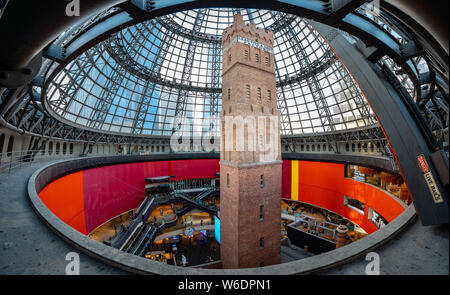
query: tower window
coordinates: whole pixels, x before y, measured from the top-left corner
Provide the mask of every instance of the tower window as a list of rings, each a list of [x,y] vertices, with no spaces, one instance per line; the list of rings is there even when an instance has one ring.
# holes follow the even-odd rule
[[[268,101],[269,100],[271,100],[271,90],[267,90]]]
[[[269,58],[267,55],[265,58],[265,62],[266,66],[270,66]]]
[[[259,55],[260,54],[256,54],[255,57],[256,62],[259,63],[260,62]]]
[[[227,187],[231,186],[230,185],[230,182],[229,175],[227,172]]]
[[[250,99],[250,92],[251,94],[250,89],[250,85],[247,84],[246,87],[246,98],[249,99]]]
[[[228,57],[228,63],[231,63],[231,54],[229,54]]]
[[[247,61],[249,58],[249,51],[248,50],[244,50],[244,56]]]
[[[231,90],[232,89],[228,88],[227,93],[228,98],[230,101],[231,95]]]
[[[257,88],[257,95],[259,100],[261,100],[261,88]]]
[[[264,205],[260,205],[259,216],[260,221],[262,221],[264,218]]]
[[[259,240],[259,248],[260,250],[264,249],[264,237],[261,237]]]
[[[264,186],[264,175],[261,175],[260,178],[260,187],[263,188]]]

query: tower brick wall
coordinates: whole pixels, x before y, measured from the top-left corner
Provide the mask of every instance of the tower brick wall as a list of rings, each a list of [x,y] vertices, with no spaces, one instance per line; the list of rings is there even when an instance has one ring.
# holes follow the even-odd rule
[[[225,30],[222,37],[223,48],[222,103],[221,122],[222,126],[220,163],[221,167],[220,181],[221,199],[220,217],[221,221],[221,257],[224,268],[243,268],[265,266],[280,263],[281,197],[281,154],[279,112],[277,108],[275,69],[273,54],[273,33],[244,23],[241,15],[236,14],[232,26]],[[226,122],[227,119],[240,117],[248,123],[243,129],[242,133],[237,133],[238,126]],[[272,147],[275,152],[271,155],[265,154],[258,143],[268,143],[271,139],[273,143]],[[239,143],[244,140],[243,150],[239,150]],[[263,218],[259,218],[262,206]],[[249,138],[254,140],[248,142]]]

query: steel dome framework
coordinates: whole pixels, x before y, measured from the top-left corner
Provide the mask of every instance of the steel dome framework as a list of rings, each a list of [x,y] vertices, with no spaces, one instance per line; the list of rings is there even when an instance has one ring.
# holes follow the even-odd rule
[[[76,124],[97,130],[129,134],[171,136],[177,115],[187,117],[189,129],[198,135],[209,130],[202,124],[209,118],[216,118],[221,108],[221,84],[222,60],[221,31],[232,23],[233,14],[241,13],[247,22],[274,31],[275,38],[274,51],[277,75],[278,103],[282,116],[282,135],[317,133],[364,127],[377,124],[367,103],[350,75],[320,34],[304,19],[279,12],[249,9],[215,9],[211,8],[181,12],[146,21],[120,31],[105,41],[89,49],[65,67],[50,84],[47,91],[47,102],[56,115]]]

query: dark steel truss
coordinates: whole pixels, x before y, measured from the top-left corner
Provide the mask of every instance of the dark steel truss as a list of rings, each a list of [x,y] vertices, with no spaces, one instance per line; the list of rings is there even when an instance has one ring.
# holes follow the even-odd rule
[[[186,111],[185,109],[189,90],[187,89],[181,88],[178,93],[175,112],[174,119],[173,127],[173,131],[178,130],[184,122],[184,117]],[[192,68],[194,60],[194,56],[197,45],[197,40],[191,39],[188,46],[183,69],[181,80],[181,84],[189,85],[192,72]],[[201,23],[205,15],[205,9],[200,9],[197,14],[192,30],[194,34],[198,33]]]
[[[316,105],[322,125],[328,131],[335,131],[332,117],[323,92],[316,75],[310,75],[305,78],[312,92],[315,96],[314,101]],[[309,60],[308,54],[305,51],[301,43],[290,22],[288,22],[280,31],[286,35],[287,40],[291,45],[293,49],[294,47],[294,52],[300,56],[299,60],[301,64],[301,68],[308,72],[313,68],[317,68]],[[284,16],[281,14],[271,14],[275,19],[279,21]]]
[[[14,100],[24,101],[16,106],[12,106],[3,109],[7,115],[0,118],[0,126],[8,128],[19,133],[40,138],[77,142],[109,144],[153,144],[168,143],[168,139],[161,137],[147,137],[147,138],[132,136],[128,136],[117,134],[110,134],[102,132],[96,132],[72,126],[59,121],[45,112],[39,105],[36,94],[31,94],[31,89],[27,87],[23,89],[12,91],[4,88],[0,88],[0,105],[5,106],[7,101]]]

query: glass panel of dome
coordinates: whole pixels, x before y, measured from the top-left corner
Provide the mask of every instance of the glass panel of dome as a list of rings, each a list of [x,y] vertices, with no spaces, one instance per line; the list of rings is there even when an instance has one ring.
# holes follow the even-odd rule
[[[197,23],[196,31],[181,35],[176,28],[164,27],[160,22],[162,18],[149,21],[124,29],[111,38],[83,54],[58,75],[49,89],[56,88],[61,80],[74,88],[59,95],[49,90],[47,99],[60,103],[73,100],[85,105],[85,109],[72,107],[68,108],[58,108],[61,116],[67,119],[72,113],[89,121],[88,126],[106,130],[111,128],[102,122],[112,122],[122,127],[120,132],[129,132],[153,135],[161,134],[162,128],[169,136],[180,88],[188,86],[204,88],[212,86],[219,91],[215,97],[218,113],[221,108],[221,50],[220,39],[223,28],[231,24],[236,9],[204,9],[204,19]],[[282,13],[252,9],[238,9],[244,16],[244,20],[253,22],[258,26],[268,28],[281,19],[292,19],[286,26],[297,33],[300,44],[296,45],[280,31],[275,31],[274,50],[275,63],[277,74],[277,83],[283,82],[289,77],[304,74],[310,62],[327,58],[324,54],[328,46],[309,24],[301,18],[288,16]],[[346,78],[352,85],[343,80],[347,72],[339,69],[339,61],[335,61],[333,65],[323,72],[302,80],[290,82],[285,86],[279,86],[278,99],[285,99],[286,112],[290,121],[311,120],[308,115],[304,118],[298,113],[317,109],[317,93],[309,88],[312,83],[316,83],[321,90],[324,102],[336,104],[333,98],[336,94],[331,89],[332,81],[338,81],[337,87],[346,89],[350,87],[358,89],[351,78]],[[183,108],[195,122],[196,127],[209,115],[212,94],[196,89],[187,96],[194,98],[185,100],[190,106]],[[195,10],[166,16],[164,18],[185,29],[192,30],[199,11]],[[117,41],[125,48],[128,55],[126,64],[116,56],[110,45]],[[296,124],[295,130],[282,130],[282,133],[295,134],[308,132]],[[350,92],[342,101],[353,101],[361,93]],[[187,53],[191,45],[194,53],[192,64],[187,64]],[[133,130],[138,117],[142,118],[141,129]],[[362,117],[360,110],[355,108],[352,117],[357,118]],[[318,117],[315,112],[313,125],[319,130]],[[149,82],[145,79],[150,74],[158,83]],[[83,88],[87,94],[80,89],[74,91],[79,83],[80,77]],[[140,101],[148,100],[145,107],[139,108]],[[374,123],[372,119],[362,118],[366,124]],[[146,116],[149,111],[159,116]],[[120,111],[113,105],[121,105]],[[130,72],[130,65],[136,69]],[[340,108],[334,108],[333,115]],[[189,80],[182,81],[183,76]],[[140,71],[142,75],[135,73]]]

